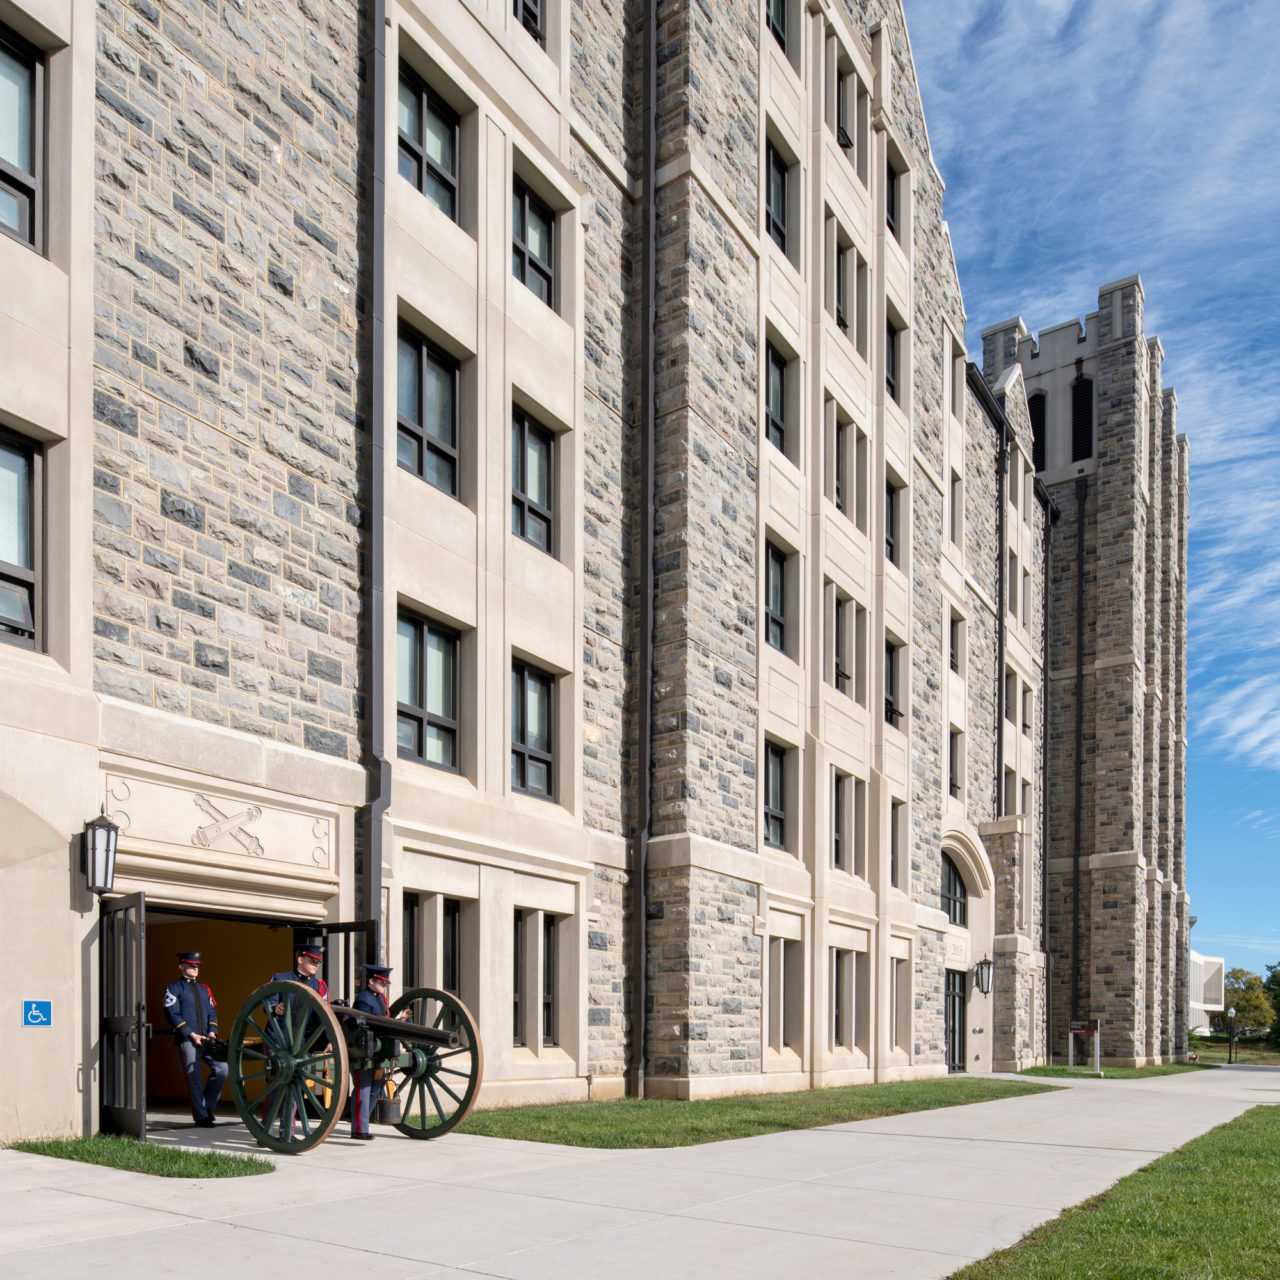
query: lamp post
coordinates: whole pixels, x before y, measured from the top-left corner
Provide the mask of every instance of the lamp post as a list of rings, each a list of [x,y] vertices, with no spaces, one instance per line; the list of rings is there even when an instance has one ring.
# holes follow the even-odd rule
[[[99,816],[86,823],[81,836],[82,868],[88,890],[98,897],[113,890],[116,853],[119,833],[119,827],[106,818],[104,808]]]
[[[1236,1026],[1235,1028],[1236,1011],[1235,1006],[1230,1006],[1227,1011],[1227,1016],[1229,1021],[1228,1036],[1229,1034],[1228,1053],[1228,1064],[1232,1064],[1235,1060]]]

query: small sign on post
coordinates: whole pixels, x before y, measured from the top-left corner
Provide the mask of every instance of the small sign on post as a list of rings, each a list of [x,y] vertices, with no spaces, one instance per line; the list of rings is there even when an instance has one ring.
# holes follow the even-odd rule
[[[1068,1068],[1074,1071],[1075,1063],[1075,1045],[1078,1037],[1084,1038],[1082,1060],[1087,1062],[1088,1043],[1090,1037],[1092,1041],[1095,1073],[1101,1077],[1101,1019],[1093,1020],[1071,1020],[1069,1024],[1068,1039]]]
[[[44,1027],[51,1026],[52,1018],[52,1000],[23,1000],[23,1026],[30,1027]]]

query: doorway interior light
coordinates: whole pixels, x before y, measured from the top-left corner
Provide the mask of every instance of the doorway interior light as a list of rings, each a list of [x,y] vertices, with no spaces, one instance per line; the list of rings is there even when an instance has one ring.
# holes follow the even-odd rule
[[[99,816],[86,823],[82,833],[82,868],[89,891],[99,896],[113,891],[116,853],[120,828],[105,816],[105,806]]]

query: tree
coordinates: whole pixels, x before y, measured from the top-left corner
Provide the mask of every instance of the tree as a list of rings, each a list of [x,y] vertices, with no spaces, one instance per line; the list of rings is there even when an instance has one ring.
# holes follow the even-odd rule
[[[1267,965],[1267,974],[1264,984],[1271,1002],[1273,1010],[1280,1009],[1280,962]],[[1276,1047],[1280,1047],[1280,1018],[1272,1022],[1270,1037],[1270,1043]]]
[[[1266,1031],[1277,1022],[1268,989],[1260,975],[1236,967],[1226,973],[1224,987],[1224,1003],[1227,1009],[1235,1007],[1235,1028],[1238,1032],[1247,1029],[1256,1032]],[[1213,1018],[1214,1029],[1230,1033],[1231,1025],[1225,1010],[1221,1013],[1214,1013]],[[1280,968],[1270,965],[1269,969]]]

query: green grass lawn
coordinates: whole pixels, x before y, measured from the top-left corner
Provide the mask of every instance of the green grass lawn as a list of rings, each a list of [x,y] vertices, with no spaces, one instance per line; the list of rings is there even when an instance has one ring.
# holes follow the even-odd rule
[[[1238,1041],[1236,1045],[1236,1059],[1240,1064],[1261,1065],[1280,1065],[1280,1050],[1269,1046],[1265,1040]],[[1198,1054],[1200,1063],[1226,1064],[1228,1050],[1227,1037],[1192,1037],[1191,1048]]]
[[[1103,1079],[1133,1079],[1187,1073],[1211,1068],[1218,1064],[1199,1062],[1195,1063],[1174,1063],[1136,1068],[1103,1066]],[[1025,1069],[1018,1074],[1025,1076],[1056,1078],[1068,1078],[1077,1077],[1096,1078],[1091,1065],[1087,1068],[1059,1066],[1044,1066]]]
[[[194,1151],[142,1142],[134,1138],[104,1135],[94,1137],[13,1142],[5,1145],[10,1149],[38,1155],[54,1157],[169,1178],[209,1179],[258,1175],[273,1172],[275,1166],[271,1161],[252,1155],[238,1155],[207,1151]]]
[[[1280,1108],[1257,1107],[1124,1178],[1105,1193],[1086,1201],[1030,1233],[1020,1243],[954,1273],[951,1280],[1174,1280],[1274,1280],[1279,1271],[1280,1237],[1275,1207],[1280,1195]]]
[[[748,1095],[698,1101],[635,1099],[525,1107],[473,1112],[459,1128],[465,1133],[596,1148],[637,1148],[676,1147],[972,1103],[1041,1092],[1053,1086],[969,1077],[953,1077],[944,1079],[809,1090],[800,1092]]]

